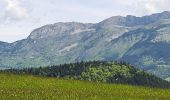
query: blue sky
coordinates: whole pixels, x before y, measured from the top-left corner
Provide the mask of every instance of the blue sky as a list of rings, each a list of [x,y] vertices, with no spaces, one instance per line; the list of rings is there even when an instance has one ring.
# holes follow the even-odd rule
[[[25,38],[29,35],[32,30],[46,24],[50,24],[58,22],[68,22],[72,21],[88,23],[90,22],[94,23],[99,22],[103,20],[112,16],[120,15],[124,16],[128,15],[132,15],[141,16],[164,11],[169,11],[170,9],[170,0],[0,0],[0,41],[12,42]]]

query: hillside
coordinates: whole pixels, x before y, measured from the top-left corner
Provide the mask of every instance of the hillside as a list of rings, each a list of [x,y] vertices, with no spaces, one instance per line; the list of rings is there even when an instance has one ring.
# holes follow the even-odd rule
[[[153,74],[164,79],[170,77],[170,62],[169,52],[170,50],[170,12],[166,11],[165,12],[139,17],[129,15],[125,17],[119,16],[114,16],[98,23],[87,23],[69,22],[61,23],[63,22],[43,26],[32,31],[29,36],[25,39],[12,43],[8,43],[0,42],[0,69],[11,68],[26,68],[44,66],[57,65],[67,63],[73,63],[78,61],[101,60],[109,61],[110,60],[118,60],[127,62],[139,68],[152,73]]]
[[[80,80],[84,80],[96,82],[111,83],[121,84],[136,85],[153,87],[166,88],[170,88],[170,83],[159,78],[153,75],[147,73],[141,70],[134,68],[134,67],[122,62],[122,63],[115,62],[95,61],[91,61],[87,62],[83,62],[66,64],[56,66],[46,67],[35,68],[21,69],[22,70],[17,69],[13,69],[2,71],[3,72],[13,73],[22,74],[29,74],[47,77],[54,77],[67,79]]]
[[[67,80],[58,79],[54,78],[48,78],[36,77],[28,75],[23,75],[3,74],[1,72],[0,77],[0,92],[0,99],[16,99],[16,100],[20,99],[24,100],[26,99],[37,100],[41,99],[50,100],[52,99],[69,100],[81,99],[82,100],[86,99],[91,100],[100,100],[98,99],[106,100],[110,99],[111,100],[116,99],[116,100],[120,99],[123,100],[132,99],[149,100],[169,100],[170,98],[170,90],[157,89],[142,87],[131,86],[125,85],[119,85],[111,84],[113,85],[107,84],[93,83],[81,81]]]

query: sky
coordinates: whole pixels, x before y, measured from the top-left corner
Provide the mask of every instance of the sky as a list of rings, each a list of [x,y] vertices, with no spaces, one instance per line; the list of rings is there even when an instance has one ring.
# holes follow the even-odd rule
[[[96,23],[110,17],[119,15],[124,16],[129,15],[142,16],[165,11],[170,11],[170,0],[0,0],[0,41],[9,42],[13,42],[28,37],[32,30],[44,25],[48,24],[52,24],[58,22],[70,22],[74,21],[75,22],[92,23]]]

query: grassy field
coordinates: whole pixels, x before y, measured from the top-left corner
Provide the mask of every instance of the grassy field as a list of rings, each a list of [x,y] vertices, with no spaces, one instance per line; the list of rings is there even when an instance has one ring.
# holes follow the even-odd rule
[[[37,77],[29,75],[22,75],[4,74],[0,74],[0,100],[16,100],[49,100],[53,99],[56,100],[114,100],[112,99],[119,100],[128,100],[126,99],[133,100],[170,100],[170,90],[156,89],[143,87],[139,87],[124,85],[120,85],[95,83],[79,81],[69,80],[65,80],[53,78],[47,78]]]

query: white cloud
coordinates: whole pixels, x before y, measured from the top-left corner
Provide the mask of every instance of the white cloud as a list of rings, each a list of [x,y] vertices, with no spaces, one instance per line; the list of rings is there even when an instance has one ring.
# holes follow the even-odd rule
[[[25,8],[21,6],[21,2],[18,0],[4,0],[4,1],[6,4],[4,15],[5,19],[4,17],[5,21],[9,22],[7,21],[17,20],[21,20],[25,18],[28,18],[28,14],[26,9]]]
[[[157,11],[158,10],[157,6],[158,7],[162,6],[160,5],[162,1],[165,2],[165,0],[140,0],[139,3],[140,5],[141,3],[144,8],[143,10],[147,12],[148,13],[153,13]]]
[[[143,16],[144,15],[149,14],[156,13],[164,11],[166,11],[170,10],[170,5],[169,7],[170,1],[170,0],[137,0],[133,1],[134,2],[130,5],[128,6],[132,9],[129,10],[135,13],[135,14]]]

